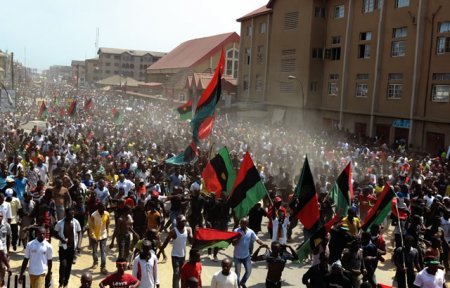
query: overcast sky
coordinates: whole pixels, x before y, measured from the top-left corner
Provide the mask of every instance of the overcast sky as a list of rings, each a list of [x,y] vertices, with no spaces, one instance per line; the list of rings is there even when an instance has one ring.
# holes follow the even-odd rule
[[[236,19],[266,4],[269,0],[230,0],[224,1],[210,0],[73,0],[6,0],[1,4],[0,29],[0,50],[14,52],[15,58],[30,67],[41,69],[45,69],[52,65],[70,65],[71,60],[82,60],[96,56],[95,44],[96,36],[96,29],[99,28],[99,47],[121,48],[168,52],[182,42],[191,39],[234,31],[240,34],[240,26]]]

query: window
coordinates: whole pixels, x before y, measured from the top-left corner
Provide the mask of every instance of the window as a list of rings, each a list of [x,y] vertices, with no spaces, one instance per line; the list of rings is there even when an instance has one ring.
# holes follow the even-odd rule
[[[369,74],[357,74],[356,79],[359,80],[368,80],[369,78]]]
[[[391,52],[391,56],[394,57],[398,57],[405,56],[406,52],[406,45],[405,41],[393,41],[392,43]]]
[[[403,74],[401,73],[389,73],[388,78],[389,81],[403,81]]]
[[[281,51],[281,55],[284,56],[288,56],[297,54],[296,53],[296,49],[285,49]]]
[[[314,48],[312,52],[312,58],[315,59],[323,59],[323,49],[321,48]]]
[[[356,97],[363,97],[361,98],[367,97],[368,91],[368,84],[364,83],[357,83],[356,86]]]
[[[105,58],[110,59],[111,57],[111,55],[109,54],[105,54]]]
[[[314,16],[317,18],[325,18],[325,8],[319,7],[315,7],[314,12]]]
[[[130,64],[130,68],[133,69],[134,69],[134,64]]]
[[[257,64],[263,64],[264,62],[264,53],[265,47],[262,45],[258,45],[257,48],[257,57],[256,55]]]
[[[246,60],[247,65],[250,65],[251,57],[251,52],[250,48],[246,48],[245,51],[245,55],[247,62]]]
[[[280,84],[279,88],[279,92],[282,93],[291,93],[295,92],[295,86],[293,82],[292,81],[288,82],[281,81],[279,84]]]
[[[248,75],[244,75],[243,78],[243,89],[244,91],[248,90]]]
[[[289,12],[285,14],[284,21],[284,30],[287,30],[296,29],[298,24],[299,18],[299,12],[297,11],[293,12]]]
[[[439,33],[445,33],[450,32],[450,21],[448,22],[439,22],[438,25],[438,29]]]
[[[334,60],[332,61],[340,60],[341,47],[340,49],[340,47],[336,47],[338,48],[325,49],[325,53],[324,58],[327,59]]]
[[[331,96],[338,96],[338,83],[332,82],[328,82],[328,95]]]
[[[358,58],[363,59],[369,59],[370,57],[370,45],[366,44],[361,44],[360,46],[359,44],[358,54]]]
[[[341,40],[341,37],[339,36],[332,36],[331,39],[331,44],[334,45],[340,44]]]
[[[449,53],[450,51],[450,37],[438,37],[437,40],[437,54],[442,54]]]
[[[318,82],[313,81],[313,82],[310,83],[310,91],[315,92],[317,92],[318,88]]]
[[[388,87],[388,99],[395,100],[401,99],[402,95],[402,90],[403,84],[389,84]]]
[[[281,72],[294,72],[295,70],[295,58],[288,58],[284,59],[281,59]]]
[[[371,32],[361,32],[360,35],[360,40],[363,41],[370,41],[372,37],[372,36]]]
[[[450,73],[433,73],[432,76],[432,80],[445,81],[450,81]]]
[[[256,76],[255,87],[255,91],[258,92],[262,92],[263,90],[263,79],[261,75],[257,74]]]
[[[344,5],[337,5],[339,6],[335,6],[334,13],[334,18],[337,19],[342,18],[344,17],[345,9]]]
[[[114,59],[116,60],[120,60],[120,55],[114,55]]]
[[[339,80],[339,74],[329,74],[329,80],[337,80],[335,81]]]
[[[395,8],[397,8],[408,7],[410,4],[410,0],[395,0]]]
[[[237,78],[238,69],[239,55],[238,50],[234,48],[233,48],[226,50],[226,60],[225,75],[231,75],[233,78]]]
[[[114,63],[114,66],[117,67],[119,66],[119,63],[115,62],[117,63]]]
[[[247,26],[246,29],[246,36],[252,36],[252,26]]]
[[[375,0],[363,0],[363,13],[369,13],[374,11],[374,4]]]
[[[383,0],[377,0],[377,8],[381,10],[383,6]]]
[[[111,74],[111,71],[110,70],[106,70],[105,73],[107,74]]]
[[[403,38],[407,37],[407,27],[401,27],[397,28],[393,28],[393,37],[394,39],[399,38]]]
[[[267,26],[266,22],[262,22],[260,25],[260,29],[258,30],[260,30],[260,34],[266,33],[267,31]]]
[[[107,62],[106,61],[105,66],[111,66],[111,63],[109,62]]]
[[[450,85],[433,85],[432,88],[432,101],[435,102],[449,102],[450,90]]]

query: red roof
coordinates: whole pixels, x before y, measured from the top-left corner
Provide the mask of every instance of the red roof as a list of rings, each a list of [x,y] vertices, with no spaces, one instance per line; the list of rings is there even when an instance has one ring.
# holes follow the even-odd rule
[[[182,43],[147,69],[148,71],[162,69],[185,68],[193,67],[198,63],[208,58],[218,52],[222,47],[231,42],[235,42],[239,43],[240,39],[239,35],[234,32],[189,40]]]
[[[258,16],[270,13],[272,12],[272,10],[271,8],[267,8],[267,6],[265,5],[245,15],[238,19],[236,20],[239,22],[241,22],[248,19]]]

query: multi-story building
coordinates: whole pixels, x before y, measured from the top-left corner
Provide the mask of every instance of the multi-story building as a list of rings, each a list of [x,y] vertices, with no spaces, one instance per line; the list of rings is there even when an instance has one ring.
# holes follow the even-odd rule
[[[98,53],[98,58],[99,78],[104,79],[113,75],[119,75],[125,77],[130,77],[139,81],[145,81],[146,77],[146,69],[166,54],[162,52],[157,52],[125,49],[107,48],[99,48]]]
[[[99,61],[98,58],[93,58],[91,59],[86,59],[85,62],[85,75],[86,81],[89,86],[95,86],[96,83],[101,80],[99,74],[100,76],[100,70],[98,66]]]
[[[86,84],[86,72],[85,61],[74,60],[73,59],[71,63],[72,73],[72,84],[76,87],[81,86],[85,86]]]
[[[0,49],[0,81],[3,81],[5,79],[7,66],[7,60],[8,58],[6,53],[3,53]]]
[[[338,127],[358,134],[381,138],[389,144],[402,138],[414,148],[434,152],[447,146],[450,142],[450,2],[443,0],[394,0],[390,1],[376,0],[270,0],[267,5],[248,14],[238,20],[241,24],[241,48],[238,91],[238,98],[242,103],[257,102],[263,104],[267,117],[271,113],[284,116],[284,121],[289,124],[329,127]]]

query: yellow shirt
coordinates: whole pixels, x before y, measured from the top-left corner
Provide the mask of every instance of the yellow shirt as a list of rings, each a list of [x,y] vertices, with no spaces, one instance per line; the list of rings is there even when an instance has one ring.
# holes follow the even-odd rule
[[[448,186],[447,184],[446,191],[446,196],[450,196],[450,183]]]
[[[376,185],[374,191],[375,189],[375,194],[377,198],[378,198],[383,190],[384,186],[380,186]]]
[[[110,216],[108,212],[104,211],[103,215],[100,215],[100,214],[97,209],[89,218],[89,227],[91,235],[89,236],[93,239],[97,240],[102,240],[107,239],[108,235],[107,225],[108,226],[109,226]]]
[[[346,227],[349,229],[348,233],[352,236],[356,236],[358,233],[360,229],[360,221],[357,217],[353,217],[353,223],[350,222],[348,218],[349,217],[346,217],[342,219],[342,226]]]

